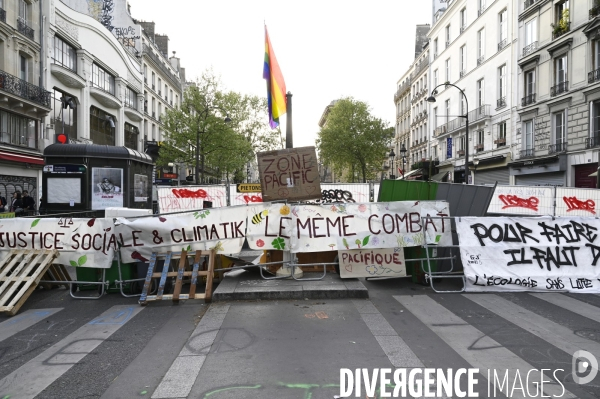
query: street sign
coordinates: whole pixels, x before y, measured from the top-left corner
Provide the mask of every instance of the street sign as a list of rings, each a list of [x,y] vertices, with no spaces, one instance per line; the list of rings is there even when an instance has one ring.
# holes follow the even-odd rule
[[[162,176],[163,178],[167,179],[177,179],[178,177],[179,176],[175,173],[163,173]]]
[[[171,185],[171,180],[173,179],[155,179],[155,184],[166,185]]]
[[[243,184],[237,184],[237,192],[240,193],[256,193],[261,192],[261,185],[259,184],[241,183]]]

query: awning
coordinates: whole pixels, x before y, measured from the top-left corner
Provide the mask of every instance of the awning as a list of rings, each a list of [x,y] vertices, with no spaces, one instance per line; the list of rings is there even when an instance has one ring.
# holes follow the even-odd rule
[[[414,170],[413,170],[404,174],[404,175],[399,177],[397,180],[400,180],[405,179],[409,180],[408,177],[417,174],[422,172],[421,169],[416,169]]]
[[[0,160],[3,160],[17,162],[34,164],[43,165],[45,164],[44,160],[41,156],[39,157],[19,154],[6,152],[0,152]]]
[[[432,176],[431,179],[431,181],[435,181],[440,182],[444,181],[444,180],[449,172],[447,171],[443,172],[441,172]]]
[[[588,175],[590,177],[597,177],[598,173],[598,171],[594,172],[593,173]]]

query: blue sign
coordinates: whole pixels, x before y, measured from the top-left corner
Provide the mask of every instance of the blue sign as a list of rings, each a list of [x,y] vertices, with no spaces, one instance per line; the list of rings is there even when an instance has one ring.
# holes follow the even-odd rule
[[[155,179],[155,184],[160,185],[171,185],[171,183],[172,179]]]
[[[452,157],[452,139],[453,138],[449,137],[447,139],[447,159],[453,158]]]

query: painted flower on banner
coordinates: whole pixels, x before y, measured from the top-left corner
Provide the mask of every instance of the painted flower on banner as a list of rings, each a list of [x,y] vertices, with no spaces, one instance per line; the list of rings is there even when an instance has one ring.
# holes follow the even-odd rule
[[[361,212],[366,212],[367,210],[367,206],[365,204],[361,204],[358,206],[358,210]]]
[[[256,244],[258,247],[262,247],[266,244],[265,243],[262,239],[258,239],[256,242]]]
[[[210,249],[213,249],[218,252],[219,251],[223,251],[224,249],[221,241],[218,241],[216,245],[214,245],[216,246]]]
[[[286,205],[283,205],[280,209],[280,214],[286,216],[290,214],[290,207]]]
[[[371,243],[373,247],[378,247],[376,246],[380,244],[380,238],[377,236],[373,236],[371,239]]]

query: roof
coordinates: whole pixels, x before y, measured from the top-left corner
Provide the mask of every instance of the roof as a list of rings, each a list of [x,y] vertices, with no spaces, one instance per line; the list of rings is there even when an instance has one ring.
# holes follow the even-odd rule
[[[123,146],[115,146],[91,144],[52,144],[44,149],[44,157],[51,158],[55,157],[66,158],[82,157],[87,158],[127,159],[135,160],[144,163],[153,164],[152,158],[148,155]]]

